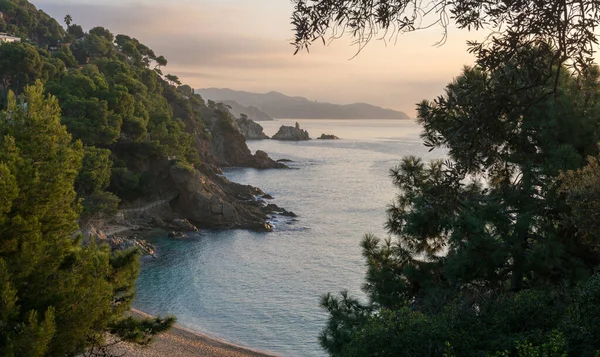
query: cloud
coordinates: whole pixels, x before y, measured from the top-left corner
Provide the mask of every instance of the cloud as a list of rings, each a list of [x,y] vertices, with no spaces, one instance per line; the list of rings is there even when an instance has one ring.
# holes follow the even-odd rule
[[[442,48],[431,47],[439,38],[439,32],[429,31],[400,37],[396,45],[386,46],[380,42],[371,44],[353,60],[356,49],[349,46],[349,39],[338,40],[329,46],[314,45],[310,54],[302,53],[293,57],[294,48],[288,43],[292,35],[289,24],[290,2],[285,0],[173,0],[166,2],[147,0],[105,0],[101,2],[90,0],[72,0],[66,3],[60,0],[38,0],[37,5],[57,19],[61,19],[68,13],[86,29],[101,25],[116,34],[122,33],[136,38],[169,60],[169,66],[162,71],[178,75],[181,80],[194,87],[228,87],[241,90],[264,92],[275,90],[291,95],[298,95],[321,101],[329,101],[338,103],[365,102],[412,112],[415,103],[425,98],[431,99],[442,93],[443,88],[469,59],[465,54],[464,37],[457,36]]]
[[[189,66],[210,67],[217,69],[235,68],[240,69],[258,69],[269,70],[283,68],[296,68],[300,66],[315,68],[321,65],[315,61],[299,61],[297,57],[292,57],[293,49],[287,41],[253,35],[243,29],[247,24],[235,20],[245,16],[240,9],[227,6],[188,4],[178,6],[159,4],[140,4],[106,5],[79,3],[63,4],[65,3],[42,2],[40,7],[59,19],[68,13],[72,15],[74,22],[82,25],[86,29],[96,26],[103,26],[116,34],[121,33],[135,37],[152,48],[158,53],[165,54],[170,63],[183,67]]]

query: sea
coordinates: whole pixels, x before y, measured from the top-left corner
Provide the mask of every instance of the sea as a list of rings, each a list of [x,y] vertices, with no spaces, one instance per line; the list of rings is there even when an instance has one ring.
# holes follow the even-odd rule
[[[230,181],[257,186],[274,197],[272,202],[299,215],[295,220],[279,217],[271,219],[276,228],[271,233],[260,233],[244,230],[213,231],[207,230],[191,235],[188,240],[177,240],[161,236],[151,238],[158,250],[158,257],[142,261],[134,307],[154,315],[176,315],[179,324],[189,329],[233,343],[284,356],[316,357],[326,355],[318,343],[318,336],[326,324],[328,315],[320,306],[320,298],[324,293],[346,290],[359,299],[367,299],[361,290],[366,270],[360,247],[361,238],[368,232],[386,239],[386,209],[392,202],[397,192],[389,177],[390,169],[399,164],[402,157],[413,155],[429,160],[444,157],[444,153],[436,150],[429,152],[420,139],[421,127],[413,120],[280,120],[259,122],[268,136],[275,134],[281,125],[294,125],[296,121],[314,140],[297,142],[267,140],[247,142],[252,151],[263,150],[273,158],[292,160],[289,170],[280,169],[260,170],[245,168],[226,169],[225,174]],[[316,140],[322,133],[337,135],[341,140]]]

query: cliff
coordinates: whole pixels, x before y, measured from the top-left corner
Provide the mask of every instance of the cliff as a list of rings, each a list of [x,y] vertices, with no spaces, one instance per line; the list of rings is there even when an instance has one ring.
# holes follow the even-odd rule
[[[257,140],[270,139],[263,131],[263,127],[259,124],[250,119],[246,116],[242,114],[242,116],[234,120],[234,124],[236,128],[244,136],[246,140]]]
[[[260,93],[254,93],[227,89],[208,88],[195,90],[205,98],[216,101],[228,102],[233,101],[243,106],[253,106],[275,118],[306,119],[409,119],[409,116],[404,112],[386,109],[365,103],[358,103],[343,105],[313,101],[303,97],[291,97],[278,92]]]
[[[250,167],[262,169],[271,168],[286,168],[287,166],[270,159],[266,153],[259,151],[253,155],[246,144],[246,139],[242,133],[235,127],[234,120],[228,110],[219,103],[215,107],[206,109],[202,111],[202,117],[211,135],[212,154],[217,161],[217,164],[222,167]]]
[[[253,198],[263,192],[256,188],[234,184],[220,176],[223,165],[259,168],[286,168],[261,151],[251,153],[226,106],[206,101],[188,86],[181,84],[177,76],[162,73],[168,61],[138,40],[123,34],[114,34],[102,26],[86,30],[69,20],[66,31],[53,19],[25,0],[0,2],[0,32],[8,31],[29,40],[17,43],[7,43],[0,46],[3,57],[15,59],[4,64],[3,73],[27,73],[27,77],[19,81],[0,81],[0,93],[14,92],[19,97],[27,85],[42,81],[47,94],[56,97],[61,109],[61,122],[74,139],[83,143],[85,156],[74,187],[83,206],[81,227],[110,224],[169,227],[184,218],[201,227],[222,228],[248,228],[265,230],[266,213],[273,211]],[[248,134],[259,128],[248,123]],[[0,96],[0,108],[5,105],[6,96]]]

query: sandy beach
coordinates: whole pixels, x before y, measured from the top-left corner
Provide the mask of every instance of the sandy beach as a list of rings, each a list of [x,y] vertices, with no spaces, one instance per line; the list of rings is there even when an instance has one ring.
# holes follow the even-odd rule
[[[276,355],[253,350],[248,348],[225,342],[190,330],[177,325],[170,330],[157,336],[149,346],[141,346],[129,343],[122,342],[112,347],[110,352],[118,356],[137,357],[195,357],[199,356],[216,357],[275,357]],[[135,309],[130,312],[135,316],[144,317],[151,317],[151,316]]]

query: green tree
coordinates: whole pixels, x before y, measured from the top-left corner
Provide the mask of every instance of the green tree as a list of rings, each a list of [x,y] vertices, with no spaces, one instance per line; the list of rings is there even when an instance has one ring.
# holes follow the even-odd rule
[[[70,26],[73,20],[71,15],[69,14],[67,14],[64,19],[64,23],[67,25],[67,29]]]
[[[564,217],[572,224],[576,227],[578,236],[583,242],[588,250],[596,253],[600,252],[600,238],[597,236],[600,231],[600,160],[596,157],[589,157],[588,164],[584,168],[577,170],[573,170],[566,172],[561,175],[561,190],[566,196],[566,202],[572,210]]]
[[[109,102],[103,98],[109,91],[109,87],[104,77],[95,66],[89,65],[80,70],[73,70],[59,79],[49,82],[47,88],[49,92],[58,97],[61,102],[61,107],[63,114],[63,122],[76,139],[80,139],[87,145],[108,145],[113,143],[119,138],[123,119],[121,115],[115,113]]]
[[[515,83],[533,83],[527,65],[506,63],[501,71],[488,72],[480,68],[468,68],[433,102],[423,101],[418,107],[418,119],[424,130],[422,136],[427,147],[447,149],[449,160],[426,163],[415,157],[406,157],[392,172],[392,178],[400,193],[394,204],[389,208],[387,230],[399,240],[383,242],[369,235],[363,242],[363,252],[368,268],[364,289],[371,302],[365,306],[344,296],[339,299],[328,296],[322,303],[330,312],[330,321],[321,338],[322,344],[331,355],[349,356],[372,355],[393,356],[393,351],[410,346],[416,351],[407,355],[442,355],[445,341],[450,340],[461,356],[478,355],[516,347],[517,342],[535,338],[534,343],[543,344],[551,330],[559,327],[567,313],[570,293],[560,294],[560,283],[570,287],[589,278],[600,263],[600,252],[590,251],[591,244],[577,237],[575,227],[564,218],[572,214],[558,188],[559,176],[562,171],[580,168],[588,155],[596,155],[598,150],[596,128],[599,123],[598,78],[594,70],[578,80],[562,72],[556,95],[550,95],[554,82],[515,92]],[[582,343],[597,350],[600,346],[591,336]],[[426,333],[414,335],[413,321]],[[545,316],[553,308],[557,315]],[[567,334],[568,342],[578,334]],[[577,189],[572,189],[569,194],[577,195]],[[596,241],[600,231],[593,234]],[[518,305],[529,309],[516,309]]]
[[[181,86],[182,83],[176,75],[168,74],[166,75],[165,76],[166,80],[173,85]]]
[[[43,62],[38,52],[35,47],[27,44],[18,43],[7,43],[0,46],[0,106],[5,103],[7,93],[11,90],[19,95],[27,85],[31,84],[38,78],[42,77]]]
[[[108,186],[110,182],[111,170],[113,162],[110,158],[111,150],[92,147],[85,147],[82,167],[75,182],[76,191],[77,191],[79,195],[84,196],[99,191],[105,190]]]
[[[84,37],[85,36],[85,32],[84,32],[82,27],[79,25],[74,24],[74,25],[68,27],[67,32],[72,38],[76,39],[80,39]]]
[[[470,42],[470,51],[476,53],[478,65],[487,70],[495,70],[508,61],[523,63],[534,60],[540,56],[534,52],[522,50],[538,44],[540,52],[549,53],[555,65],[566,64],[579,72],[594,62],[594,47],[597,42],[594,30],[600,25],[600,4],[592,0],[562,0],[509,2],[490,0],[477,1],[467,0],[446,1],[438,0],[427,2],[414,0],[295,0],[295,9],[292,16],[292,24],[296,34],[294,42],[297,52],[317,40],[335,39],[345,34],[352,36],[360,51],[372,40],[377,38],[394,39],[397,34],[440,26],[443,33],[439,43],[444,42],[448,33],[448,28],[452,22],[460,29],[493,31],[495,36],[490,36],[482,43]],[[543,84],[554,72],[544,68],[536,68],[541,78],[537,80]]]
[[[85,245],[74,238],[80,209],[74,188],[74,183],[79,174],[84,151],[80,142],[72,142],[71,137],[60,123],[60,109],[54,97],[44,97],[42,84],[38,81],[35,86],[27,87],[22,101],[18,102],[10,92],[7,110],[0,114],[0,238],[0,313],[2,320],[0,327],[0,355],[5,356],[54,356],[77,355],[103,340],[105,331],[109,328],[118,330],[120,334],[127,334],[121,320],[133,300],[138,269],[138,251],[111,252],[108,246],[98,246],[92,241]],[[98,167],[95,174],[107,170],[106,152],[88,148],[87,168]],[[86,185],[92,189],[106,187],[106,177],[87,177]],[[174,319],[156,320],[157,326],[149,334],[163,330],[172,324]],[[141,325],[151,322],[142,320]]]
[[[168,62],[166,58],[165,57],[161,55],[156,58],[156,68],[160,69],[162,67],[167,66]]]
[[[64,63],[67,68],[76,68],[79,66],[77,61],[73,55],[69,47],[63,46],[61,46],[58,50],[52,53],[52,57],[55,58],[59,59]]]
[[[73,354],[82,350],[90,333],[99,332],[111,317],[112,287],[105,275],[110,269],[107,253],[93,246],[79,247],[72,237],[77,228],[78,207],[73,188],[73,182],[78,172],[82,156],[81,143],[71,143],[71,137],[60,123],[60,111],[55,98],[43,98],[43,87],[39,84],[25,90],[26,103],[18,104],[12,96],[0,123],[2,153],[0,161],[9,179],[12,175],[15,185],[1,194],[5,199],[0,226],[2,241],[0,252],[0,268],[3,281],[2,294],[10,304],[3,305],[3,322],[0,332],[2,355],[11,356],[29,355],[33,356]],[[95,254],[106,259],[94,259]]]
[[[27,41],[30,40],[38,44],[42,47],[49,46],[56,46],[64,37],[65,33],[60,24],[43,11],[37,8],[26,0],[2,0],[0,3],[0,11],[3,15],[3,22],[6,27],[2,30],[22,38]]]

